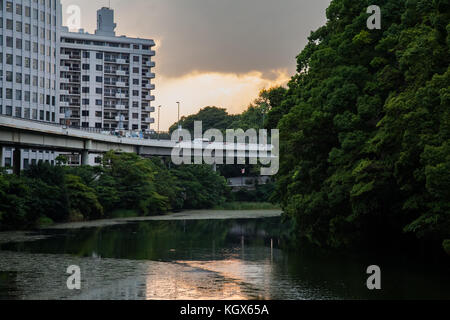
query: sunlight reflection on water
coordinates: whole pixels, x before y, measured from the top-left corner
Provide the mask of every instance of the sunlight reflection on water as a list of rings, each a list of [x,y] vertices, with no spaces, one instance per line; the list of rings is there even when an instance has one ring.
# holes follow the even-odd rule
[[[448,274],[426,273],[420,268],[404,268],[405,264],[386,260],[384,277],[385,290],[380,294],[369,292],[365,286],[365,259],[344,259],[327,256],[311,255],[296,251],[292,254],[278,249],[279,220],[261,220],[211,221],[145,222],[111,227],[59,231],[54,234],[26,237],[22,233],[15,243],[0,244],[0,299],[52,299],[113,300],[125,299],[192,300],[288,299],[292,300],[309,299],[348,299],[445,297],[448,290]],[[80,265],[82,283],[80,291],[68,291],[66,268],[71,265]],[[408,284],[407,290],[398,284]]]

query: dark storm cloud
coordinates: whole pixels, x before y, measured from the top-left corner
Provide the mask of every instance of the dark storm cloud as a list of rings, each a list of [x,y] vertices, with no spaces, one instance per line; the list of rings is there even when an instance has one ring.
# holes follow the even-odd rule
[[[325,10],[330,0],[194,0],[112,0],[112,6],[116,11],[117,32],[123,34],[144,37],[150,37],[160,41],[156,59],[159,73],[164,76],[177,77],[196,71],[201,72],[246,73],[252,71],[261,71],[267,78],[274,77],[273,69],[288,69],[292,74],[295,70],[295,57],[304,46],[311,31],[325,23]],[[65,0],[64,4],[72,3],[79,4],[84,11],[89,10],[94,11],[107,1]],[[83,25],[96,26],[92,22],[84,20]]]

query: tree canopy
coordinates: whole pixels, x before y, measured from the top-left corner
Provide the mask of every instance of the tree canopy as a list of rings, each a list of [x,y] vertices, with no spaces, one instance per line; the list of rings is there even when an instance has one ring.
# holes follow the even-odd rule
[[[311,33],[307,46],[297,57],[297,73],[292,79],[281,103],[269,112],[268,123],[279,126],[281,137],[281,161],[276,195],[281,201],[286,213],[295,223],[297,236],[318,245],[337,247],[348,246],[364,239],[390,240],[405,233],[413,234],[420,239],[440,243],[450,236],[450,82],[449,59],[450,3],[445,0],[387,0],[367,1],[333,0],[328,8],[326,25]],[[368,5],[381,6],[382,30],[369,30],[366,25]]]

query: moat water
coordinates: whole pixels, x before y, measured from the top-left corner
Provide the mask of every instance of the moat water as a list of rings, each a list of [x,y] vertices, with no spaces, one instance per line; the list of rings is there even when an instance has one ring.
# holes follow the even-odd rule
[[[281,235],[284,231],[279,218],[274,218],[251,219],[139,221],[125,224],[76,229],[49,230],[29,235],[39,237],[0,244],[0,299],[215,299],[446,299],[450,299],[450,270],[440,264],[415,262],[400,255],[384,256],[369,253],[362,256],[340,256],[308,251],[282,249]],[[382,289],[374,291],[366,289],[367,267],[375,264],[380,266]],[[78,265],[81,270],[81,290],[69,290],[66,283],[69,276],[66,272],[70,265]]]

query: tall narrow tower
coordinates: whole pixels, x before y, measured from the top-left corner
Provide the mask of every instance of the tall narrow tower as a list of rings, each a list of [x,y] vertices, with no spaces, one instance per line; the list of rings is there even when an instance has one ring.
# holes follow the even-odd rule
[[[116,23],[114,23],[114,10],[104,7],[97,11],[97,29],[95,32],[96,35],[105,36],[111,36],[111,37],[115,36],[115,33]]]

